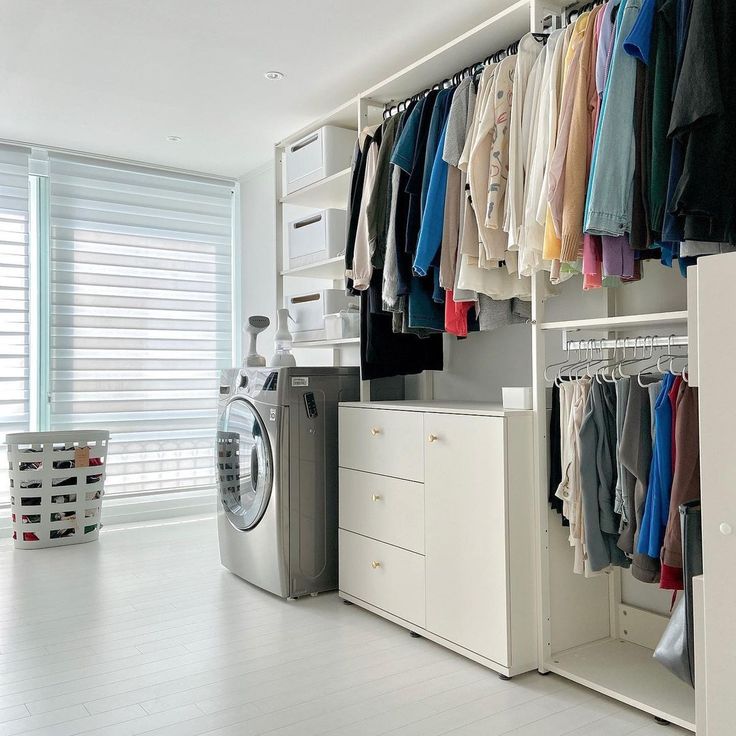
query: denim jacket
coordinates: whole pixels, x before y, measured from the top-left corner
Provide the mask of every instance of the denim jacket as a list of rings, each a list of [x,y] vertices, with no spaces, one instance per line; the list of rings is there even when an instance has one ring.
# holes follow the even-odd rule
[[[625,52],[624,43],[636,21],[641,7],[641,0],[622,0],[617,19],[617,27],[610,72],[604,93],[599,123],[596,134],[586,204],[585,231],[595,235],[621,236],[630,231],[633,205],[633,179],[635,159],[634,122],[634,99],[636,72],[636,60]]]

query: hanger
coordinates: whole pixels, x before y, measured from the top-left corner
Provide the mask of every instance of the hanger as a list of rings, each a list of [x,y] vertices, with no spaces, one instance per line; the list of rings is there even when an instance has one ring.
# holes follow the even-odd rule
[[[643,388],[647,386],[647,384],[643,383],[642,378],[644,374],[654,368],[657,368],[659,371],[659,357],[656,362],[653,364],[640,368],[637,375],[637,381],[639,385]],[[650,338],[653,346],[654,338]]]
[[[553,363],[547,366],[545,366],[543,374],[546,382],[550,382],[553,380],[548,374],[549,369],[564,365],[570,362],[570,353],[569,349],[565,346],[565,351],[567,354],[565,359],[561,361]],[[580,356],[580,350],[578,347],[578,359]]]
[[[653,355],[654,350],[653,343],[653,338],[640,338],[636,337],[634,341],[632,357],[628,359],[625,358],[626,340],[624,338],[624,350],[622,359],[617,366],[620,379],[621,378],[629,378],[632,376],[623,371],[623,366],[639,362],[650,359]],[[641,357],[637,357],[637,349],[639,345],[639,340],[641,340],[641,344],[642,352]],[[649,353],[646,352],[647,340],[650,340],[649,349]]]

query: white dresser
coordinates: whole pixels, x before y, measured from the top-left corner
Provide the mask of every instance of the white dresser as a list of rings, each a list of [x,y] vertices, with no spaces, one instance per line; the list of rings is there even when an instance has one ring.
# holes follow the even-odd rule
[[[488,404],[429,402],[353,402],[339,405],[339,512],[340,596],[508,676],[537,668],[535,603],[534,532],[535,528],[532,412],[510,411]]]

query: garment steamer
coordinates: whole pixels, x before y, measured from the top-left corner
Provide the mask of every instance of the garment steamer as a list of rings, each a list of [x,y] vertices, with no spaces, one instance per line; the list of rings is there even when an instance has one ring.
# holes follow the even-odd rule
[[[245,331],[249,336],[249,346],[248,353],[245,360],[245,367],[266,367],[266,361],[264,357],[258,354],[256,346],[257,336],[270,326],[270,320],[267,316],[255,315],[249,317],[247,326],[245,327]]]

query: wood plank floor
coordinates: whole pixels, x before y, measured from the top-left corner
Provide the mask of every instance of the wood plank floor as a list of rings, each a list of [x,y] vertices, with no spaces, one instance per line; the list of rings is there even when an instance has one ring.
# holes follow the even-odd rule
[[[0,736],[71,736],[75,734],[182,736],[209,734],[213,736],[319,736],[327,734],[414,736],[465,735],[564,736],[673,736],[687,732],[655,725],[652,718],[555,676],[530,673],[506,683],[484,668],[355,607],[344,606],[334,593],[287,603],[250,586],[220,567],[214,519],[210,518],[104,529],[99,542],[53,550],[15,551],[8,540],[0,544]]]

